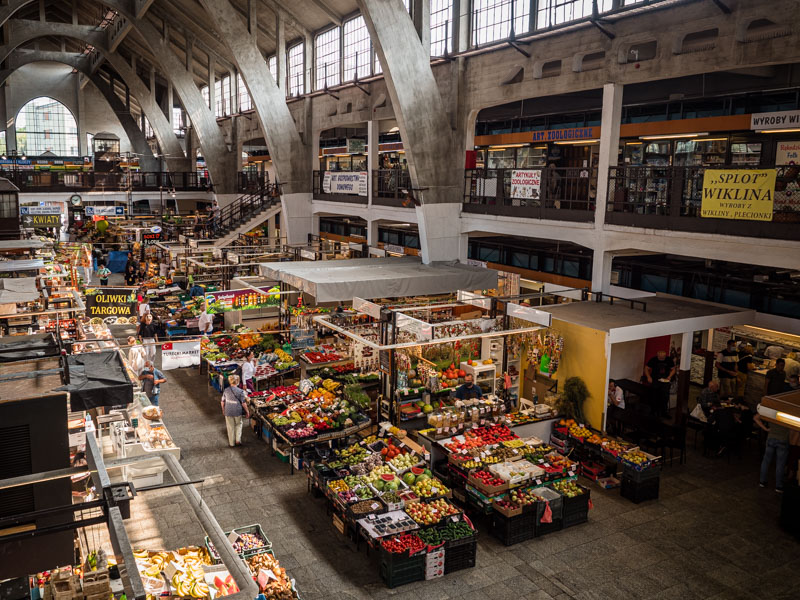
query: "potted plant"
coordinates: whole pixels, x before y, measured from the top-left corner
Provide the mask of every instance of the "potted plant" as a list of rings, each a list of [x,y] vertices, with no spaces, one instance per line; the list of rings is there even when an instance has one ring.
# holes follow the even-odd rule
[[[580,377],[575,376],[567,379],[564,384],[563,391],[560,395],[557,408],[559,413],[564,417],[573,419],[579,423],[585,423],[583,409],[583,405],[590,394],[585,383]]]

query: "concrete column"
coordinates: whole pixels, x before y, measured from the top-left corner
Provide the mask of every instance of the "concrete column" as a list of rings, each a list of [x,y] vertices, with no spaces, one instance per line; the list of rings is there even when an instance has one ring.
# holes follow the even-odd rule
[[[368,202],[370,206],[373,202],[374,188],[374,174],[379,168],[379,144],[380,122],[375,120],[371,120],[367,122],[368,166]]]
[[[174,131],[174,118],[173,114],[174,104],[174,91],[173,86],[171,80],[167,80],[166,100],[167,108],[167,112],[166,116],[170,126]]]
[[[692,342],[693,332],[683,332],[681,342],[681,353],[677,379],[678,383],[676,411],[676,423],[681,423],[688,415],[688,400],[691,371]]]
[[[278,10],[276,16],[276,66],[277,84],[280,90],[286,95],[287,91],[286,87],[287,73],[286,39],[285,28],[285,20],[282,11]]]
[[[257,20],[258,0],[247,0],[248,10],[248,29],[250,33],[253,38],[257,38],[258,33],[257,24]]]
[[[441,203],[439,204],[426,204],[416,207],[416,211],[423,263],[429,264],[433,262],[448,261],[467,261],[467,235],[461,233],[461,204],[449,203]]]
[[[430,55],[431,36],[430,31],[430,0],[413,0],[412,7],[412,16],[413,22],[423,48]]]
[[[320,140],[321,132],[316,131],[311,134],[311,144],[309,145],[310,159],[311,171],[320,170],[321,166],[319,157],[320,153]]]
[[[156,94],[156,74],[155,67],[151,64],[149,71],[149,85],[150,93],[155,100]]]
[[[602,247],[596,247],[593,251],[592,280],[591,289],[594,292],[601,292],[605,294],[610,294],[611,281],[610,283],[613,256],[610,252],[606,252]]]
[[[379,224],[378,220],[369,220],[367,226],[367,242],[368,246],[373,247],[378,247],[378,236]]]
[[[85,108],[84,99],[81,87],[81,73],[76,73],[74,77],[77,114],[75,115],[77,128],[78,142],[78,148],[80,156],[86,156],[90,153],[87,147],[86,132],[84,124],[85,118]]]
[[[601,135],[599,152],[598,175],[595,215],[595,227],[599,232],[603,228],[605,221],[605,214],[607,209],[609,174],[609,167],[617,166],[621,119],[623,92],[623,84],[608,83],[603,86],[603,100],[601,124]]]
[[[308,94],[313,91],[314,75],[314,57],[313,38],[310,33],[304,37],[304,93]]]
[[[267,223],[268,229],[268,237],[271,245],[277,245],[280,243],[277,239],[276,220],[275,216],[269,218]]]

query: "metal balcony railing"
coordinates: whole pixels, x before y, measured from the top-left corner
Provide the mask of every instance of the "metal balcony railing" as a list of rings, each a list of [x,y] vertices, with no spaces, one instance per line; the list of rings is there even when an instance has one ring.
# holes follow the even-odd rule
[[[768,221],[744,220],[721,218],[709,218],[701,216],[705,167],[695,166],[660,167],[656,166],[612,167],[609,174],[609,192],[605,222],[609,224],[637,227],[752,237],[767,237],[781,239],[800,240],[800,167],[793,165],[776,167],[776,185],[774,190],[772,219]],[[744,167],[721,167],[730,170],[742,170]]]
[[[540,169],[485,169],[465,170],[464,212],[524,217],[538,219],[577,221],[593,221],[594,214],[597,178],[596,173],[587,168],[544,168]]]

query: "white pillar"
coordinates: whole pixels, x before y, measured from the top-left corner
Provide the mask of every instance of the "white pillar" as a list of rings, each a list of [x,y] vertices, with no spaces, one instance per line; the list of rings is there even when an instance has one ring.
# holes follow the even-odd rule
[[[601,292],[604,294],[609,294],[611,284],[610,280],[611,276],[611,271],[613,259],[613,255],[600,247],[593,250],[592,282],[591,289],[594,292]]]
[[[368,168],[368,202],[370,206],[373,202],[374,186],[374,174],[379,168],[379,121],[371,120],[367,122],[367,132],[368,160],[367,164]]]
[[[603,86],[603,98],[597,186],[595,217],[595,228],[600,231],[604,225],[608,194],[609,168],[617,165],[619,145],[623,91],[623,84],[609,83]]]
[[[367,226],[367,243],[369,247],[378,247],[378,234],[379,224],[378,220],[369,220]]]
[[[683,371],[687,371],[691,370],[692,342],[693,336],[693,332],[683,332],[681,340],[681,353],[679,370]]]

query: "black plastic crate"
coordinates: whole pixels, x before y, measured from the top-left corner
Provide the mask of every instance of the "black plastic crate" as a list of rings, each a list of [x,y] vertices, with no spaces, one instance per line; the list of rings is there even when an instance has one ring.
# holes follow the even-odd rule
[[[536,522],[534,530],[534,537],[539,537],[558,531],[562,530],[564,526],[562,518],[556,518],[554,517],[551,523],[543,523],[539,521]]]
[[[626,465],[624,465],[623,472],[623,478],[627,478],[635,482],[642,482],[653,479],[659,478],[661,473],[661,465],[655,465],[643,470],[637,470]]]
[[[588,506],[585,510],[578,512],[573,512],[572,514],[568,515],[565,514],[562,519],[563,528],[567,528],[576,525],[588,522]]]
[[[379,571],[381,577],[390,589],[392,588],[412,582],[424,580],[425,576],[425,552],[411,557],[403,554],[391,553],[382,550],[380,554]]]
[[[638,482],[627,477],[623,476],[621,484],[621,496],[628,499],[637,504],[649,500],[658,499],[659,495],[659,490],[660,478],[653,478]]]
[[[473,536],[468,538],[463,538],[446,544],[459,544],[454,546],[450,545],[446,545],[444,574],[446,574],[460,570],[474,567],[476,563],[477,545],[477,536]]]
[[[562,495],[562,514],[564,518],[576,514],[584,513],[588,512],[590,497],[590,490],[584,486],[577,484],[585,493],[571,498],[566,496]]]
[[[532,512],[526,513],[513,517],[506,517],[499,513],[495,512],[492,515],[492,521],[491,530],[493,535],[505,545],[509,546],[535,537],[536,513]]]

